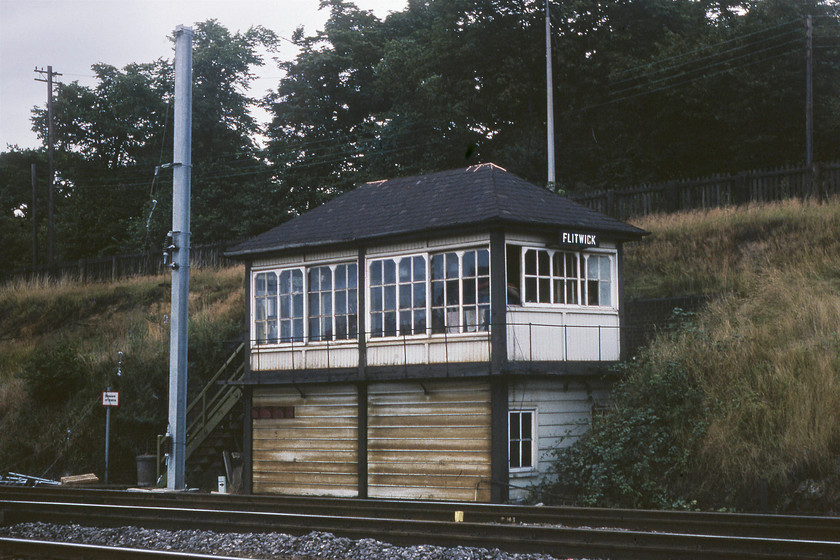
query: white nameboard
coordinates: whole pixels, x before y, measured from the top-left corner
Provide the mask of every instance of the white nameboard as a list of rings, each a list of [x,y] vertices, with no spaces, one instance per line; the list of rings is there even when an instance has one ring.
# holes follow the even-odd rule
[[[114,407],[119,406],[119,392],[115,391],[103,391],[102,396],[102,405],[107,407],[108,406]]]

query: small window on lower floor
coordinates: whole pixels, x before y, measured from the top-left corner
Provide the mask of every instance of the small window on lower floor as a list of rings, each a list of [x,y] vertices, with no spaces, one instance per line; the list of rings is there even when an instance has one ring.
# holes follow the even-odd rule
[[[535,469],[535,453],[536,449],[535,432],[535,410],[516,410],[509,412],[509,471],[514,472],[528,471]]]

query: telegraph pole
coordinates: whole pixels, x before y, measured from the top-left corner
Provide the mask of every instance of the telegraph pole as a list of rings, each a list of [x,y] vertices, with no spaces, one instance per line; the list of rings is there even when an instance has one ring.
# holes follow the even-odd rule
[[[31,189],[32,203],[31,210],[32,234],[32,266],[33,268],[37,267],[38,255],[37,232],[37,209],[36,200],[37,196],[36,183],[36,163],[31,163]]]
[[[812,47],[813,41],[813,28],[812,15],[806,16],[806,165],[811,166],[813,162],[813,92],[812,67],[813,51]]]
[[[171,233],[173,255],[171,261],[172,277],[170,349],[169,424],[172,447],[167,468],[167,487],[171,490],[185,490],[187,365],[189,272],[191,149],[192,77],[192,45],[193,29],[178,25],[174,34],[176,43],[175,62],[174,146],[173,163],[173,229]]]
[[[53,116],[53,77],[63,75],[54,71],[51,65],[45,70],[36,68],[34,71],[42,76],[34,80],[47,83],[48,93],[47,101],[48,119],[48,164],[49,168],[48,173],[48,264],[51,269],[54,261],[54,224],[53,207],[55,171],[54,166],[54,139]],[[46,78],[42,77],[46,74]]]
[[[549,0],[546,0],[545,8],[546,50],[546,76],[547,110],[547,141],[548,163],[548,184],[554,190],[555,176],[554,117],[553,104],[553,81],[552,64],[551,33]]]

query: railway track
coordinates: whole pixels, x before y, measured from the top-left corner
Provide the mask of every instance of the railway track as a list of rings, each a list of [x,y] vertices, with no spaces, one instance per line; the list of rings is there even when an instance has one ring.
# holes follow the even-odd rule
[[[36,521],[116,526],[133,525],[155,528],[196,528],[230,532],[282,532],[299,535],[318,530],[350,538],[374,538],[400,545],[427,544],[497,548],[512,552],[540,552],[554,555],[620,558],[777,558],[840,558],[840,518],[589,509],[585,508],[504,506],[486,504],[250,496],[235,496],[52,489],[0,488],[0,510],[3,524]],[[454,522],[455,511],[463,512],[463,522]],[[6,545],[0,540],[0,552]]]
[[[3,558],[28,559],[73,560],[83,559],[88,560],[243,560],[235,557],[151,550],[132,549],[128,548],[28,540],[22,539],[0,539],[0,551],[4,554]]]

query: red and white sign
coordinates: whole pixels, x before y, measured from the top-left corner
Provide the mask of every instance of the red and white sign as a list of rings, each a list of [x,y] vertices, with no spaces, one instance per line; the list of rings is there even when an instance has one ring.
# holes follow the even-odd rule
[[[103,391],[102,396],[102,405],[108,407],[115,407],[119,406],[119,392],[115,391]]]

